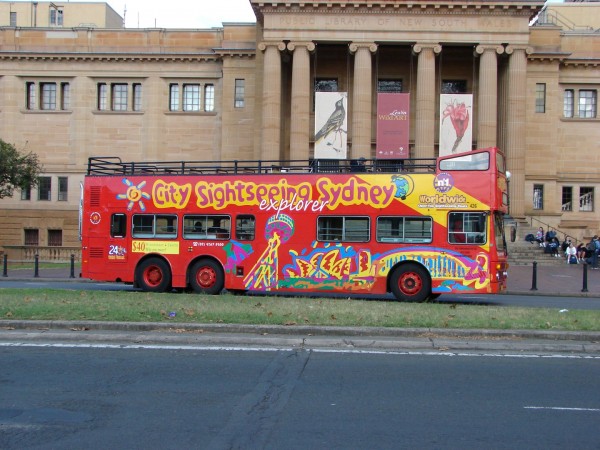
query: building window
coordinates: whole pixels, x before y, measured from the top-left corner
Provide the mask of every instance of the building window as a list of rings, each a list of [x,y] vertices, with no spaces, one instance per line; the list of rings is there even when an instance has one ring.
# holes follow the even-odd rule
[[[10,27],[16,27],[17,25],[17,13],[11,11],[10,14]]]
[[[402,80],[389,80],[381,79],[377,81],[377,92],[386,93],[402,93]]]
[[[124,83],[120,82],[116,83],[99,82],[97,85],[97,107],[99,111],[142,111],[142,83]]]
[[[70,108],[70,82],[34,82],[30,81],[25,83],[26,89],[26,109],[31,110],[36,110],[53,111],[58,109],[62,110],[66,110]]]
[[[204,89],[204,109],[205,111],[210,112],[214,111],[214,85],[210,84],[207,84]]]
[[[67,201],[68,189],[68,177],[58,177],[58,201]]]
[[[27,201],[31,200],[31,189],[30,187],[28,188],[21,189],[21,200]]]
[[[442,94],[462,94],[467,93],[467,80],[442,80],[441,91]]]
[[[133,89],[133,111],[141,111],[142,109],[142,85],[139,83],[135,83],[132,85]]]
[[[234,108],[243,108],[245,105],[245,79],[235,79],[235,89]]]
[[[597,100],[597,94],[596,90],[579,90],[579,118],[596,118]]]
[[[195,113],[204,111],[211,112],[215,110],[215,98],[214,83],[205,84],[199,82],[195,83],[169,83],[169,111],[179,111]],[[201,97],[204,92],[204,98]]]
[[[36,109],[36,84],[32,82],[27,82],[26,85],[26,107],[28,110],[32,110]]]
[[[169,110],[172,111],[178,111],[180,102],[179,97],[179,85],[177,84],[170,84],[170,94],[169,92],[170,97]]]
[[[572,89],[568,89],[564,91],[563,112],[565,118],[572,118],[574,114],[574,92]]]
[[[183,84],[183,111],[200,111],[200,84]]]
[[[39,244],[39,230],[37,229],[25,229],[24,232],[24,245],[27,246],[38,246]]]
[[[579,210],[585,212],[594,212],[594,187],[580,187],[579,206]]]
[[[42,96],[41,99],[41,110],[56,110],[56,83],[40,83]]]
[[[337,79],[315,79],[315,92],[337,92],[339,88]]]
[[[63,12],[62,8],[58,7],[52,3],[50,3],[50,13],[49,22],[51,26],[58,26],[62,27],[63,25]]]
[[[563,186],[562,189],[562,211],[564,212],[569,211],[573,211],[573,188],[569,186]]]
[[[62,246],[62,230],[50,230],[49,228],[48,233],[48,246]]]
[[[543,198],[543,185],[535,184],[533,190],[533,209],[536,210],[542,210],[544,209]]]
[[[108,108],[108,91],[107,84],[105,83],[99,83],[98,86],[98,110],[103,111],[107,110]]]
[[[38,188],[38,200],[43,201],[47,201],[51,200],[51,177],[41,176],[43,177],[39,177]]]
[[[128,85],[119,83],[115,83],[111,85],[112,105],[112,111],[127,111],[128,105],[127,97]]]
[[[69,110],[70,108],[71,93],[70,92],[70,83],[64,82],[62,83],[61,84],[61,109],[64,110]]]
[[[546,97],[546,83],[537,83],[536,86],[535,109],[535,113],[545,113]]]

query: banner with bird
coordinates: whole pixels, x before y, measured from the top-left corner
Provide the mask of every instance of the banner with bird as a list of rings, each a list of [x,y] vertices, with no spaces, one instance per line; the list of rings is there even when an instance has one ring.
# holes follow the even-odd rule
[[[472,120],[470,119],[472,108],[472,94],[441,94],[440,99],[440,127],[439,150],[439,156],[444,156],[456,153],[472,151]]]
[[[314,159],[347,159],[347,92],[315,92],[315,134]]]

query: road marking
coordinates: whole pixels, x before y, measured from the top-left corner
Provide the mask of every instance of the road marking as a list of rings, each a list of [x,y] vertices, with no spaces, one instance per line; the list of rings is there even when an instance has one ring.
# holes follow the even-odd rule
[[[91,343],[43,343],[21,342],[0,342],[0,347],[64,348],[117,349],[175,350],[208,351],[230,351],[253,352],[306,351],[318,353],[358,354],[381,355],[414,356],[459,357],[484,357],[534,359],[600,359],[600,355],[526,354],[478,353],[462,353],[447,351],[412,351],[390,350],[346,349],[337,349],[302,347],[255,347],[207,345],[174,345],[152,344],[113,344]]]
[[[565,407],[554,407],[532,406],[525,406],[524,409],[546,410],[572,411],[577,411],[596,412],[600,412],[600,408],[587,408]]]

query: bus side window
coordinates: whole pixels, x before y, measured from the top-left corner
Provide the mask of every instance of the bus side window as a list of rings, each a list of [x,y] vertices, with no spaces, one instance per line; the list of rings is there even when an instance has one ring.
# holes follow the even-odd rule
[[[111,217],[111,224],[110,229],[111,237],[125,237],[127,228],[127,218],[125,214],[113,214]]]
[[[466,238],[463,227],[463,217],[462,213],[450,213],[449,218],[448,234],[448,238],[449,242],[454,243],[466,243]]]
[[[236,239],[241,241],[245,241],[254,240],[255,236],[255,217],[250,215],[241,215],[236,217]]]

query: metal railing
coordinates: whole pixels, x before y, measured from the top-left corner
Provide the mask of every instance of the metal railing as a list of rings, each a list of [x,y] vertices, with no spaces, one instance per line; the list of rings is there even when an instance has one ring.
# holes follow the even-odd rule
[[[257,174],[280,173],[336,173],[369,172],[393,173],[402,172],[423,172],[434,173],[436,168],[436,159],[430,158],[410,158],[393,160],[361,159],[316,159],[308,161],[304,160],[255,160],[243,161],[239,160],[225,161],[167,161],[145,162],[124,162],[118,157],[90,157],[88,161],[87,174],[91,176],[124,175],[160,175],[171,174],[175,175],[218,174]]]
[[[549,224],[542,221],[532,216],[529,216],[530,222],[531,227],[538,227],[540,226],[545,229],[546,232],[550,231],[554,231],[557,235],[557,237],[562,236],[562,239],[559,238],[560,242],[564,242],[569,237],[576,247],[580,242],[578,239],[564,232],[559,229],[554,227]],[[534,223],[535,220],[535,225]]]
[[[3,245],[4,253],[8,254],[10,258],[19,261],[33,261],[37,255],[41,261],[56,262],[66,262],[70,261],[71,255],[75,255],[76,262],[81,260],[81,249],[79,246],[75,247],[69,246],[58,246],[18,245]]]

